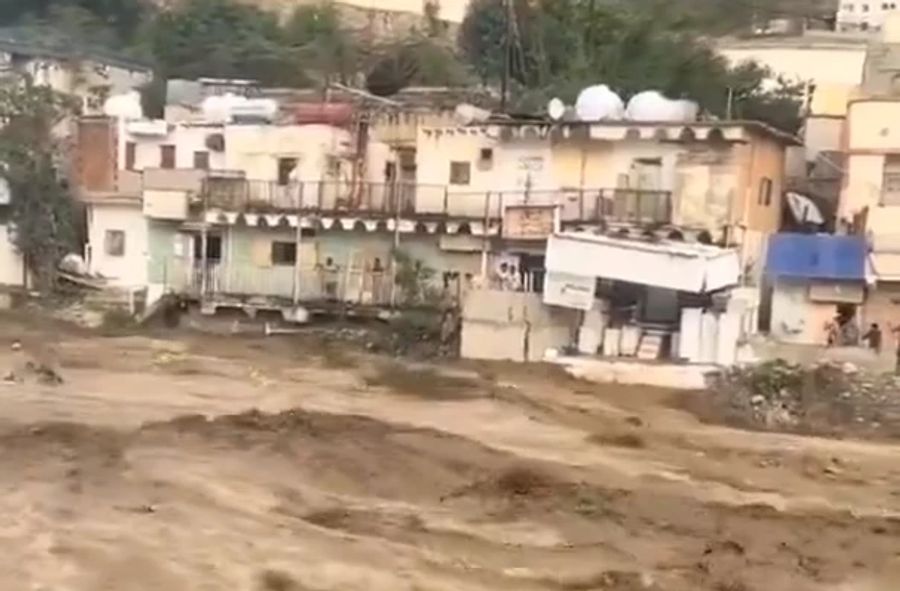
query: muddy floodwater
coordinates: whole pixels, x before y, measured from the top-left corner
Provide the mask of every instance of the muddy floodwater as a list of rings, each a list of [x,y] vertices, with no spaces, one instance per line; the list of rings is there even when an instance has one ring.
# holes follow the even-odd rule
[[[303,337],[216,337],[185,332],[109,337],[4,315],[0,320],[0,387],[0,589],[88,591],[199,591],[627,590],[692,591],[895,591],[900,588],[900,444],[746,431],[697,420],[672,393],[650,389],[584,384],[542,366],[447,364],[427,367],[360,352],[335,352]],[[63,380],[47,379],[43,366]]]

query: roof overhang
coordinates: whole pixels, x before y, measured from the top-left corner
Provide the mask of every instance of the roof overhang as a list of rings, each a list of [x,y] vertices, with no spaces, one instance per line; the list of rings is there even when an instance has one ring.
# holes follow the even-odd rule
[[[644,241],[579,233],[559,233],[550,237],[547,248],[546,267],[548,271],[584,277],[594,277],[628,282],[666,289],[696,293],[706,293],[737,285],[740,277],[740,261],[736,250],[704,245],[670,241]]]

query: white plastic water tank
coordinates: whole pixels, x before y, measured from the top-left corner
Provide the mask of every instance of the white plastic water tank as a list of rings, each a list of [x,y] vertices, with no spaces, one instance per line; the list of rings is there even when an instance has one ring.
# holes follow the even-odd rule
[[[235,117],[261,119],[272,122],[278,112],[278,103],[271,99],[250,99],[234,94],[223,94],[225,95],[207,97],[201,106],[203,113],[203,118],[210,123],[230,123]]]
[[[121,119],[143,119],[143,113],[140,93],[136,91],[130,91],[123,94],[111,96],[105,101],[103,110],[104,114],[110,117]]]
[[[203,102],[201,107],[205,121],[216,123],[229,123],[236,117],[245,118],[257,118],[269,121],[274,120],[278,110],[277,102],[270,99],[249,99],[245,97],[233,94],[207,97]]]
[[[201,107],[204,119],[209,122],[218,123],[225,123],[230,121],[231,117],[232,106],[247,99],[237,95],[228,93],[229,94],[210,96],[203,100]]]
[[[695,121],[699,110],[697,104],[692,101],[684,100],[675,100],[669,99],[659,92],[654,90],[647,90],[634,95],[628,103],[625,113],[625,119],[639,121],[653,121],[674,122]]]
[[[584,121],[621,120],[624,114],[624,104],[621,98],[606,85],[595,85],[584,89],[578,96],[575,107],[576,113],[579,120]]]
[[[277,102],[271,99],[243,99],[243,100],[235,102],[230,105],[230,110],[229,115],[231,120],[238,118],[244,118],[261,119],[270,122],[274,120],[278,112],[278,106]]]

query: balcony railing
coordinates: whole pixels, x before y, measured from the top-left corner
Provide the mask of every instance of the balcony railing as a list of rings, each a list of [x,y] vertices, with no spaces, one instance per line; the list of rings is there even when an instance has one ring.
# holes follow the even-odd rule
[[[177,263],[160,261],[157,265],[156,276],[166,289],[198,298],[256,298],[263,297],[285,302],[295,301],[306,305],[339,303],[357,306],[386,306],[406,301],[406,296],[401,287],[393,285],[393,276],[389,268],[377,270],[366,268],[345,267],[325,268],[305,268],[298,271],[292,266],[259,267],[250,264],[209,261],[205,269],[199,261]],[[460,299],[469,285],[468,280],[458,276],[442,282],[438,277],[428,286],[430,296],[416,305],[426,305]]]
[[[672,220],[671,192],[634,189],[586,189],[491,191],[467,191],[441,185],[391,183],[294,182],[285,184],[275,182],[238,179],[208,178],[204,183],[202,194],[205,207],[247,213],[307,212],[312,213],[354,213],[385,217],[406,216],[500,220],[507,206],[524,205],[557,205],[563,222],[628,221],[638,223],[666,223]]]

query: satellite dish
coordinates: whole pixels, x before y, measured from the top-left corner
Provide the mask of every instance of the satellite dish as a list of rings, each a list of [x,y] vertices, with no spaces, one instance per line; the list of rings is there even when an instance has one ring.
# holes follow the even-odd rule
[[[563,101],[558,98],[553,98],[548,102],[547,110],[549,117],[554,121],[558,121],[563,118],[566,112],[566,107]]]

